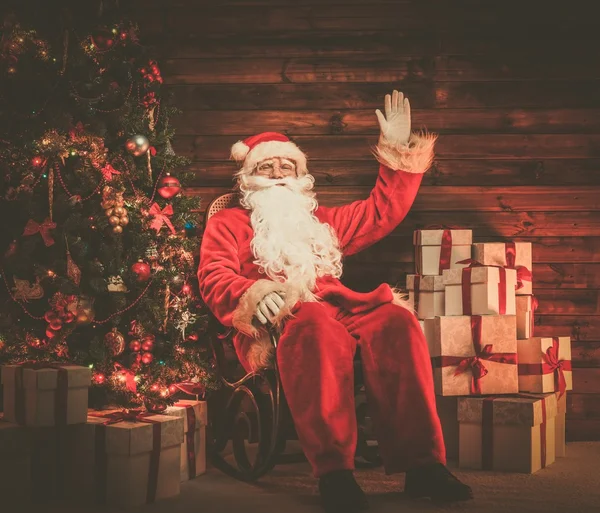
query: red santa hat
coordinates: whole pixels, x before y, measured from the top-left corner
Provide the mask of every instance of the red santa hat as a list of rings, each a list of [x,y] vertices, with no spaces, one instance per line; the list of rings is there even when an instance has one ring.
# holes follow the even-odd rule
[[[307,160],[306,156],[297,145],[292,142],[288,137],[283,134],[275,132],[264,132],[245,139],[234,144],[231,149],[231,158],[242,165],[238,174],[250,174],[258,163],[268,158],[276,157],[287,158],[295,161],[299,177],[307,173]]]

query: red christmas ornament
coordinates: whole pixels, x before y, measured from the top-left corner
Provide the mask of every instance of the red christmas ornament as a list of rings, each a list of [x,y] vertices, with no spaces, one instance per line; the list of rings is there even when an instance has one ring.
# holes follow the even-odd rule
[[[138,262],[132,265],[131,269],[137,276],[137,282],[145,282],[149,280],[151,275],[151,267],[140,259]]]
[[[149,339],[145,339],[142,343],[141,345],[141,349],[144,351],[152,351],[154,344],[154,340]]]
[[[153,360],[153,356],[151,353],[147,352],[142,355],[142,363],[146,365],[150,364]]]
[[[138,340],[132,340],[129,344],[129,349],[134,352],[140,351],[140,350],[142,346],[140,341]]]
[[[115,41],[114,35],[110,30],[106,29],[100,29],[94,33],[91,37],[92,42],[96,49],[102,51],[106,51],[110,49],[114,45]]]
[[[181,185],[178,179],[170,174],[167,174],[159,180],[158,187],[158,191],[159,195],[165,199],[170,199],[177,195],[181,190]]]

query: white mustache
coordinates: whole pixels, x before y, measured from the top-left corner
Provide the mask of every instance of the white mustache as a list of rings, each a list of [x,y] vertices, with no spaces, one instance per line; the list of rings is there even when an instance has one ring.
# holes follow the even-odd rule
[[[314,179],[308,175],[300,178],[292,177],[286,177],[279,179],[273,179],[261,176],[248,176],[244,177],[245,185],[247,189],[256,191],[271,188],[277,186],[282,185],[289,189],[296,191],[307,191],[312,189],[314,184]]]

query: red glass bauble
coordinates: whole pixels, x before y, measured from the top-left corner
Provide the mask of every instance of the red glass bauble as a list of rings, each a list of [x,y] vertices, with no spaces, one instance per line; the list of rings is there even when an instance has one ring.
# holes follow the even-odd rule
[[[109,351],[112,356],[117,356],[121,354],[125,348],[125,340],[122,334],[114,327],[113,330],[105,335],[104,339]]]
[[[114,34],[110,30],[106,29],[98,29],[91,37],[92,43],[98,50],[103,51],[109,50],[113,46],[115,42]]]
[[[138,262],[132,265],[131,269],[137,276],[137,282],[144,282],[148,281],[151,275],[151,269],[150,265],[146,263],[139,259]]]
[[[129,344],[129,349],[134,352],[136,352],[140,350],[141,348],[141,344],[139,340],[132,340]]]
[[[46,322],[50,323],[57,320],[58,319],[58,315],[54,310],[50,310],[45,313],[44,317],[46,321]]]
[[[179,181],[176,177],[167,174],[159,180],[158,185],[158,192],[160,196],[166,199],[172,198],[178,194],[181,189],[181,185]]]
[[[153,356],[151,353],[147,352],[142,355],[142,363],[146,365],[150,364],[153,360]]]
[[[154,341],[149,339],[145,339],[142,343],[141,347],[143,351],[152,351],[154,345]]]
[[[53,319],[49,324],[49,328],[55,331],[57,331],[61,329],[63,325],[63,321],[60,319]]]

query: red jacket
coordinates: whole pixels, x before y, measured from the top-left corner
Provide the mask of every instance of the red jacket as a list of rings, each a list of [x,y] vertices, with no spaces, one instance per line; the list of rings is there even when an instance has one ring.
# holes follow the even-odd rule
[[[258,302],[268,293],[274,291],[285,291],[285,304],[274,323],[278,326],[291,312],[298,299],[291,284],[275,282],[259,271],[250,247],[253,235],[249,211],[241,207],[223,209],[209,219],[203,235],[198,273],[200,293],[206,304],[221,323],[255,339],[264,338],[265,330],[253,317]],[[417,137],[413,134],[410,147],[402,152],[376,150],[376,156],[381,163],[376,183],[368,198],[338,207],[318,207],[314,214],[321,222],[329,224],[337,235],[343,256],[348,256],[359,252],[385,237],[405,218],[413,203],[422,180],[423,173],[430,165],[433,155],[434,135]],[[328,276],[317,279],[315,295],[325,301],[335,301],[350,312],[358,313],[395,300],[394,292],[388,284],[382,284],[371,292],[361,293],[349,289],[336,278]],[[255,358],[249,358],[251,367],[257,367]],[[396,302],[402,303],[396,295]]]

